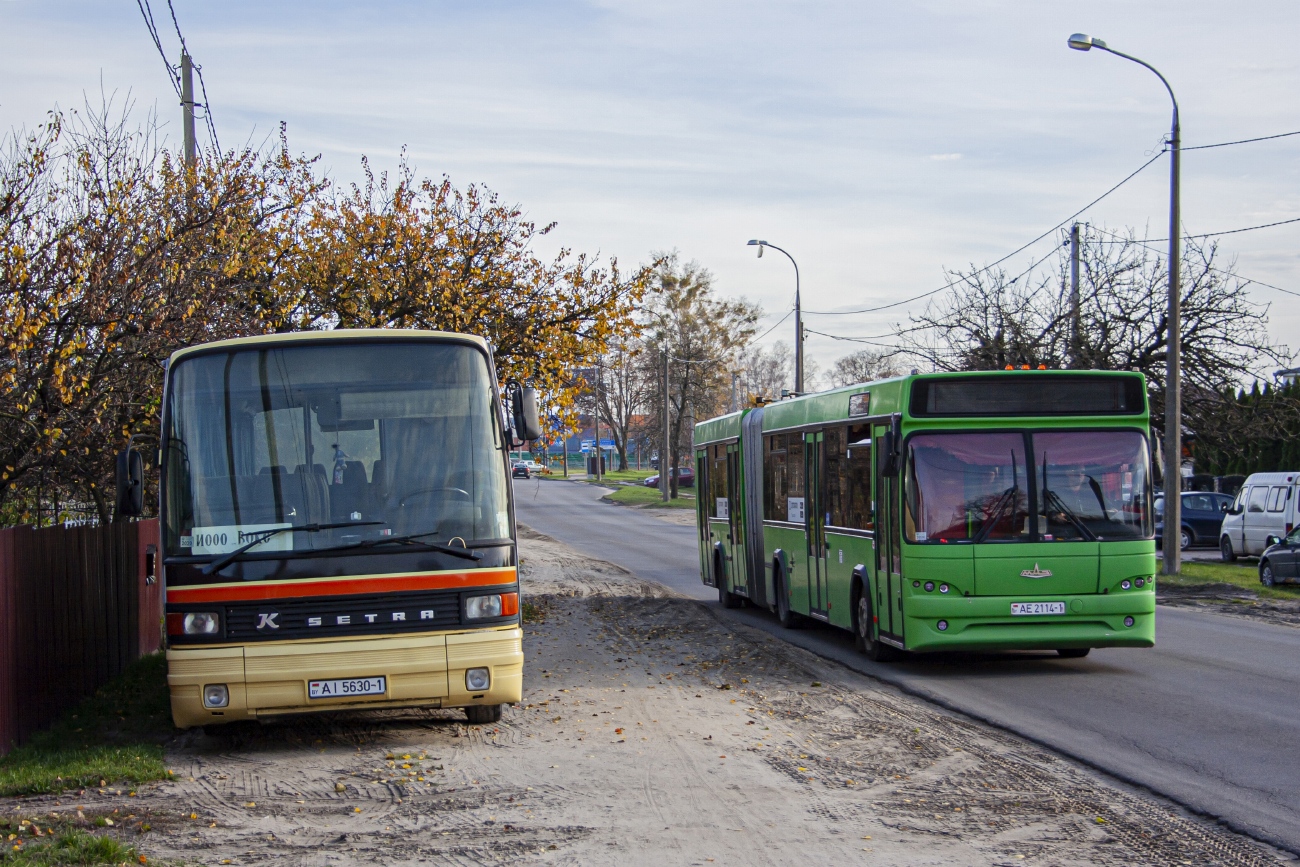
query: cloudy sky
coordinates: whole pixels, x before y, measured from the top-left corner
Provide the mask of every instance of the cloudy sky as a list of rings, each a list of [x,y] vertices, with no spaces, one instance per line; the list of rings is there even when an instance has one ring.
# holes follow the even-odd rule
[[[1168,96],[1150,71],[1111,55],[1070,51],[1065,37],[1085,30],[1161,69],[1179,95],[1185,146],[1300,131],[1300,82],[1294,46],[1300,11],[1294,0],[1099,2],[951,0],[801,2],[504,2],[271,2],[172,0],[188,45],[203,69],[216,127],[224,147],[262,140],[287,121],[293,149],[319,155],[336,179],[356,179],[362,154],[391,169],[403,145],[420,173],[485,184],[559,229],[545,242],[639,263],[653,251],[675,249],[713,270],[719,291],[759,301],[774,324],[792,304],[793,270],[777,255],[757,260],[745,240],[761,237],[790,251],[800,261],[805,309],[828,312],[886,304],[942,286],[944,269],[991,263],[1063,220],[1158,153],[1171,120]],[[172,140],[179,138],[179,109],[135,0],[0,0],[0,129],[35,125],[54,105],[72,109],[104,89],[158,111]],[[1183,168],[1183,223],[1188,233],[1215,232],[1300,217],[1300,137],[1186,153]],[[1220,250],[1247,277],[1300,293],[1299,223],[1223,237]],[[1168,164],[1164,157],[1080,219],[1163,238],[1167,228]],[[806,317],[810,329],[843,336],[882,335],[924,302],[873,314]],[[1252,297],[1270,307],[1272,338],[1300,349],[1300,297],[1253,285]],[[824,367],[858,345],[813,335],[807,353]],[[180,54],[165,0],[151,0],[168,55]],[[1006,262],[1013,274],[1051,252],[1050,237]],[[766,340],[794,335],[789,320]]]

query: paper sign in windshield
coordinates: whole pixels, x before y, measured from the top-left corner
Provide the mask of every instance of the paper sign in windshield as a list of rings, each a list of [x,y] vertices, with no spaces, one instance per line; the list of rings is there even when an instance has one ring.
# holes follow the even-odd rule
[[[274,530],[290,527],[289,523],[270,524],[237,525],[206,527],[195,527],[192,532],[192,553],[196,555],[213,555],[231,552],[262,536],[270,537],[249,549],[249,553],[293,551],[293,533],[281,533],[270,535]]]

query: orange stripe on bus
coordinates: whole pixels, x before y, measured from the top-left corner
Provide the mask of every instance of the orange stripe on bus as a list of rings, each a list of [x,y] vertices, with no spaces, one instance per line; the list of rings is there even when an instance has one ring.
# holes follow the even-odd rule
[[[464,572],[423,575],[389,576],[268,583],[260,582],[236,586],[167,588],[166,597],[168,603],[191,603],[260,600],[301,597],[336,596],[425,590],[470,588],[516,583],[516,571],[512,568],[476,570]]]

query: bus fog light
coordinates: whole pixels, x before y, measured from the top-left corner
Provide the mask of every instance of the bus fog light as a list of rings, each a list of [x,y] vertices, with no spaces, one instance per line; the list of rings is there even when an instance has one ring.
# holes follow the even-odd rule
[[[939,631],[946,631],[948,627],[948,622],[945,620],[939,620],[936,625]]]
[[[948,593],[950,589],[948,584],[941,584],[939,587],[939,591],[944,594]]]
[[[1126,627],[1132,627],[1135,622],[1134,618],[1131,616],[1126,616],[1123,622]]]
[[[229,694],[227,686],[223,684],[215,684],[213,685],[206,685],[203,690],[203,698],[204,706],[208,708],[225,708],[229,703]]]
[[[502,599],[500,594],[469,597],[466,601],[466,618],[471,619],[495,618],[502,616]]]
[[[185,634],[192,635],[215,634],[219,631],[219,615],[214,612],[192,612],[185,614],[183,622],[183,630]]]
[[[1126,579],[1121,582],[1121,588],[1128,591],[1132,586],[1132,581]]]
[[[924,583],[924,588],[926,592],[932,592],[935,586],[933,582],[928,581]]]
[[[1137,578],[1135,581],[1135,586],[1138,588],[1144,588],[1146,581],[1142,578]]]
[[[488,668],[475,668],[467,670],[465,680],[467,689],[472,692],[481,692],[487,689],[490,684],[490,677]]]

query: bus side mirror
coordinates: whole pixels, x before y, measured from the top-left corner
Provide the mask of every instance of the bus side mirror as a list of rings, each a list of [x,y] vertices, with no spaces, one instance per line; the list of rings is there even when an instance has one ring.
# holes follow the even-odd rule
[[[512,392],[511,403],[514,428],[517,437],[522,440],[538,440],[542,434],[537,407],[536,390],[530,386],[519,386]]]
[[[140,452],[129,448],[118,453],[116,460],[116,510],[119,517],[137,517],[143,514],[143,458]]]

